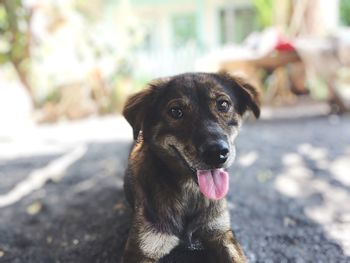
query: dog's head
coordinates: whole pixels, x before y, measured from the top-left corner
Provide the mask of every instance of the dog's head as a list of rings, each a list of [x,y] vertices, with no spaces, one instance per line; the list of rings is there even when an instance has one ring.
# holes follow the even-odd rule
[[[125,106],[123,113],[133,130],[135,140],[141,130],[142,131],[144,143],[148,145],[159,158],[175,171],[182,172],[195,179],[202,193],[207,197],[213,199],[219,199],[225,196],[228,190],[228,174],[225,169],[231,165],[235,157],[235,149],[234,142],[239,130],[243,114],[250,109],[258,119],[260,113],[260,104],[258,92],[254,87],[243,80],[224,73],[213,74],[209,73],[189,73],[158,80],[150,84],[148,88],[130,97]]]

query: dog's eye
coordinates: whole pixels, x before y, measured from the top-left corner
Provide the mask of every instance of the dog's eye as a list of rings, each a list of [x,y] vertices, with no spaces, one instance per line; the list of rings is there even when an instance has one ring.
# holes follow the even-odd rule
[[[221,112],[228,112],[228,111],[230,107],[230,105],[228,101],[226,100],[219,100],[217,103],[217,109]]]
[[[183,113],[182,109],[177,107],[174,107],[170,109],[169,112],[172,118],[177,119],[179,119],[183,117]]]

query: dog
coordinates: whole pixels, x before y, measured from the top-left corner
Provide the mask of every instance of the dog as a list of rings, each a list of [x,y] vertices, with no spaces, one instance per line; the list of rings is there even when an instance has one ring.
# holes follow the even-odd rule
[[[131,227],[122,258],[123,263],[152,263],[160,260],[178,246],[195,247],[197,243],[209,251],[208,262],[226,263],[231,262],[246,262],[245,255],[230,226],[230,217],[225,198],[229,188],[229,175],[226,169],[233,163],[235,156],[235,139],[241,126],[244,114],[249,110],[258,118],[260,114],[260,101],[257,89],[242,79],[223,72],[217,73],[187,73],[153,81],[147,88],[129,97],[123,109],[123,115],[132,127],[135,142],[130,154],[124,181],[125,196],[133,211]]]

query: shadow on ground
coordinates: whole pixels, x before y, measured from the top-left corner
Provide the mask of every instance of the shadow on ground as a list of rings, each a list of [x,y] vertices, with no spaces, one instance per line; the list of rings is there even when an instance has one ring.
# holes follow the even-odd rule
[[[21,201],[9,207],[1,208],[0,229],[0,250],[4,252],[4,256],[0,258],[0,262],[118,262],[120,257],[124,241],[128,231],[130,218],[130,212],[126,206],[122,190],[122,177],[130,144],[123,142],[112,142],[99,144],[92,143],[83,157],[67,169],[63,178],[60,182],[50,182],[42,189],[35,192]],[[33,204],[39,203],[41,207],[40,211],[32,216],[27,210]],[[31,162],[30,158],[20,160],[25,163]]]
[[[231,188],[229,197],[233,227],[246,252],[250,262],[345,262],[349,261],[338,241],[329,234],[324,225],[311,217],[308,211],[326,204],[333,206],[331,211],[341,212],[343,206],[329,199],[327,189],[347,192],[345,196],[349,199],[349,186],[338,180],[327,165],[323,166],[319,164],[326,160],[329,165],[338,158],[348,154],[345,132],[350,126],[350,122],[347,118],[338,125],[336,135],[332,130],[334,129],[325,118],[318,118],[294,121],[264,122],[246,125],[238,141],[238,161],[231,170]],[[115,141],[108,143],[90,143],[84,155],[67,169],[63,178],[58,182],[48,182],[44,187],[11,206],[0,208],[0,251],[4,252],[0,258],[0,262],[119,262],[129,227],[131,214],[126,205],[122,191],[122,179],[130,144],[123,141]],[[6,178],[7,183],[2,186],[0,194],[10,190],[17,181],[25,177],[29,170],[20,165],[36,163],[29,169],[38,169],[58,156],[42,156],[33,158],[20,159],[1,164],[0,182]],[[326,150],[319,159],[313,156],[310,149],[322,149]],[[323,181],[324,188],[311,185],[316,180],[322,186]],[[288,182],[296,184],[292,190],[288,188]],[[287,186],[280,178],[286,178]],[[8,178],[15,174],[11,183]],[[33,204],[40,208],[32,210]],[[295,169],[301,173],[292,174]],[[332,218],[331,222],[336,222],[336,218]]]

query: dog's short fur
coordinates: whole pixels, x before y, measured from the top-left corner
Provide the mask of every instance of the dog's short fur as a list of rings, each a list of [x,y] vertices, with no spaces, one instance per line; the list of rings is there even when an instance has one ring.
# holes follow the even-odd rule
[[[214,200],[205,197],[199,189],[196,171],[221,168],[226,169],[232,164],[235,156],[234,142],[239,130],[243,114],[249,109],[258,117],[260,113],[260,105],[258,93],[255,88],[243,80],[225,73],[187,73],[173,77],[157,80],[150,84],[148,88],[130,97],[126,103],[123,113],[133,129],[135,144],[131,152],[124,187],[127,199],[134,211],[132,224],[123,257],[123,263],[156,262],[178,245],[185,244],[190,246],[199,240],[204,247],[214,252],[214,262],[245,262],[244,254],[230,227],[230,218],[225,198]],[[204,156],[205,149],[209,143],[216,143],[219,141],[227,145],[228,156],[219,155],[219,162],[211,162],[211,156]]]

